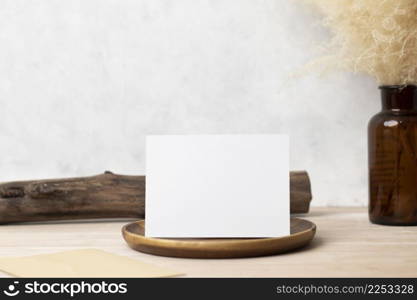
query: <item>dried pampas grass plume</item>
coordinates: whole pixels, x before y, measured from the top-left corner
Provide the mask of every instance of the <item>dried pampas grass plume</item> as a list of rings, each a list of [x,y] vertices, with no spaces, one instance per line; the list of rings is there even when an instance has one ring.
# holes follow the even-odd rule
[[[380,85],[394,85],[417,84],[417,0],[302,0],[317,7],[324,16],[324,25],[331,30],[333,37],[326,49],[327,55],[321,59],[319,63],[324,63],[325,68],[331,67],[346,70],[365,73],[375,77]]]

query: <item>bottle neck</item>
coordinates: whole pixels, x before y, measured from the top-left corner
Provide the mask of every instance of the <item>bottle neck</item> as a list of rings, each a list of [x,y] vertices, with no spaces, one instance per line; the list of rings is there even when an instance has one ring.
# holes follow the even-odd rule
[[[399,86],[389,85],[379,87],[381,91],[382,107],[382,111],[398,111],[396,112],[405,111],[417,111],[417,86],[411,85]]]

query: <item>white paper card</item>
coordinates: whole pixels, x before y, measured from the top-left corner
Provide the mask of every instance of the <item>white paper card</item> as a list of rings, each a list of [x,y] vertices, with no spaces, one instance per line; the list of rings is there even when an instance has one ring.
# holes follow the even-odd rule
[[[151,237],[176,237],[180,238],[203,237],[274,237],[288,235],[290,231],[289,218],[289,138],[285,135],[156,135],[147,137],[146,146],[146,224],[145,235]]]

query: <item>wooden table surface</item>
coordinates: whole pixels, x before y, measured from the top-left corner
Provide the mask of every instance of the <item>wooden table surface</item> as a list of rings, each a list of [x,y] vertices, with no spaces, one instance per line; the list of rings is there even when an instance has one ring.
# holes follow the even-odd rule
[[[83,222],[61,222],[41,224],[0,225],[0,257],[30,255],[82,248],[97,248],[175,270],[184,273],[189,277],[417,277],[417,227],[394,227],[374,225],[368,222],[366,208],[313,208],[311,212],[301,217],[313,221],[317,226],[317,233],[312,243],[307,247],[295,252],[275,256],[240,259],[218,259],[212,260],[159,257],[136,252],[127,247],[121,235],[121,227],[129,221]]]

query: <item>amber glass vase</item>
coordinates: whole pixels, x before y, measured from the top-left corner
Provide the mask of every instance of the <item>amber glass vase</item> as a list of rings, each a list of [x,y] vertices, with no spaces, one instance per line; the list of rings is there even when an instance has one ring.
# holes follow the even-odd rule
[[[417,225],[417,87],[412,85],[405,86],[381,86],[382,110],[370,120],[368,127],[369,171],[369,213],[370,221],[377,224],[394,225]]]

